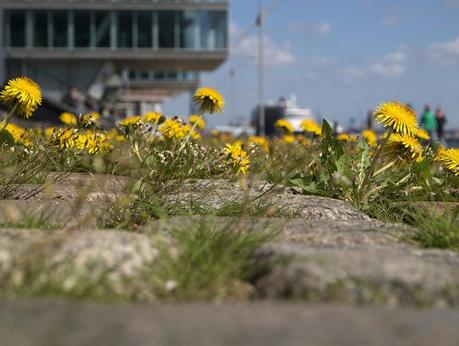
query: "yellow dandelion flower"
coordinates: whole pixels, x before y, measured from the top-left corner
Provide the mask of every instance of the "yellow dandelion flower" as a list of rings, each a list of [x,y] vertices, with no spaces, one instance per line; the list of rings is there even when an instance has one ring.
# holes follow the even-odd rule
[[[414,112],[411,108],[406,105],[402,104],[398,102],[393,101],[380,104],[376,109],[374,113],[376,120],[386,128],[391,128],[394,132],[406,135],[414,136],[417,131],[417,123],[416,116]]]
[[[74,114],[66,112],[63,113],[59,115],[59,120],[64,124],[70,126],[75,126],[78,124],[78,120],[76,116]]]
[[[197,115],[191,115],[188,120],[190,123],[190,124],[194,125],[198,128],[202,130],[205,129],[206,123],[205,119],[201,116]]]
[[[92,112],[90,113],[84,114],[81,119],[81,123],[86,126],[88,126],[97,123],[101,116],[100,113],[96,112]]]
[[[249,146],[257,147],[261,149],[265,152],[269,152],[269,142],[265,137],[257,136],[249,136],[248,141]]]
[[[85,133],[80,133],[76,135],[74,147],[80,150],[84,150],[91,154],[99,153],[108,151],[112,149],[112,145],[105,133],[99,132],[95,132],[89,131]]]
[[[243,157],[239,160],[238,165],[238,170],[237,174],[240,175],[240,174],[245,175],[247,175],[249,172],[250,165],[250,161],[247,157]]]
[[[178,140],[182,139],[188,135],[190,131],[190,127],[184,124],[177,119],[167,119],[160,125],[159,130],[160,132],[165,138],[170,139],[178,139]]]
[[[141,117],[136,115],[137,116],[130,116],[125,118],[121,120],[119,124],[122,126],[128,127],[129,126],[133,126],[137,125],[141,123],[142,119]]]
[[[387,155],[392,158],[396,158],[402,160],[414,159],[419,162],[423,160],[423,147],[421,143],[417,139],[406,134],[395,134],[390,137],[385,149]]]
[[[300,126],[302,130],[308,133],[311,133],[320,137],[322,130],[319,124],[313,120],[311,119],[306,119],[302,121]]]
[[[363,130],[361,134],[362,136],[366,141],[370,147],[377,147],[378,143],[378,139],[377,135],[374,131],[370,130]]]
[[[107,136],[110,140],[120,142],[124,142],[126,139],[126,137],[119,133],[117,129],[111,129],[107,134]]]
[[[443,152],[447,149],[446,148],[443,144],[439,144],[437,148],[437,150],[435,156],[435,160],[439,161],[442,156]]]
[[[16,143],[19,143],[27,146],[31,146],[32,142],[30,138],[31,133],[29,131],[29,133],[23,128],[17,125],[10,123],[8,123],[5,127],[5,129],[13,138]]]
[[[25,129],[21,127],[11,123],[8,123],[5,128],[6,132],[7,130],[15,140],[16,141],[18,141],[25,132]]]
[[[239,140],[232,144],[227,144],[223,151],[230,157],[233,167],[237,168],[237,174],[240,175],[240,174],[244,175],[248,174],[250,166],[250,160],[246,151],[243,150],[243,145]]]
[[[304,137],[306,136],[301,135],[297,135],[296,138],[297,142],[305,146],[310,146],[312,143],[311,139]]]
[[[70,148],[74,147],[76,138],[78,134],[78,130],[71,128],[64,129],[60,128],[48,128],[44,131],[46,136],[52,143],[56,143],[61,149]]]
[[[162,113],[158,112],[150,112],[145,114],[144,113],[143,119],[142,117],[143,122],[157,125],[162,123],[165,119],[165,118]]]
[[[421,129],[418,129],[416,133],[416,137],[417,137],[422,140],[428,140],[426,141],[430,140],[430,136],[426,130],[419,128]]]
[[[351,135],[346,133],[342,133],[337,136],[337,140],[339,140],[345,142],[353,142],[357,141],[357,137],[355,135]]]
[[[275,126],[283,131],[288,134],[292,134],[294,131],[294,129],[291,123],[287,120],[283,119],[280,119],[276,121]]]
[[[193,98],[195,103],[200,107],[200,112],[203,113],[209,112],[210,113],[221,113],[224,108],[224,99],[220,93],[216,90],[208,87],[204,87],[197,90],[195,93]]]
[[[243,150],[243,145],[241,141],[237,141],[232,144],[227,143],[224,149],[225,153],[229,155],[234,159],[238,158]]]
[[[445,149],[440,152],[438,156],[438,160],[448,169],[453,172],[456,176],[459,176],[459,149]]]
[[[201,140],[202,137],[200,133],[196,131],[188,124],[182,124],[183,128],[183,131],[188,135],[194,140],[198,141]]]
[[[54,127],[49,127],[51,128],[46,128],[44,132],[44,133],[47,138],[51,138],[57,129]]]
[[[291,135],[285,135],[282,137],[282,141],[288,144],[293,144],[297,141],[296,140],[295,136]]]
[[[1,101],[13,107],[17,107],[17,111],[27,118],[31,117],[33,113],[42,103],[42,94],[39,85],[34,81],[26,77],[20,77],[8,81],[8,82],[4,89],[0,94],[0,101]]]

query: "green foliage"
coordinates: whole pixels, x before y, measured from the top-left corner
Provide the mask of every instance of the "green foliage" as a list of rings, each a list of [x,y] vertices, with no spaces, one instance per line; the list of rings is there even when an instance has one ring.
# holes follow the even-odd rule
[[[323,137],[319,147],[319,153],[305,169],[298,169],[295,176],[289,181],[292,185],[301,188],[305,193],[331,197],[349,201],[357,207],[373,215],[381,215],[380,207],[385,205],[384,200],[398,201],[413,200],[458,200],[456,177],[439,170],[438,164],[435,160],[434,151],[429,147],[425,148],[424,160],[417,162],[390,161],[383,153],[384,144],[375,150],[371,150],[365,141],[360,141],[357,145],[353,143],[342,143],[335,138],[328,123],[325,120],[322,129]]]
[[[433,213],[420,208],[409,211],[406,217],[408,223],[416,227],[416,230],[412,238],[426,248],[432,248],[449,249],[459,251],[459,207],[457,207],[452,212],[444,211],[441,213]]]
[[[10,214],[9,217],[3,219],[0,223],[0,228],[30,229],[51,230],[58,229],[62,229],[63,225],[59,222],[57,222],[53,210],[45,209],[37,210],[13,210],[9,211]],[[8,211],[3,211],[3,215],[4,214],[8,213]],[[16,215],[10,215],[15,212]]]
[[[175,228],[168,234],[172,236],[161,248],[160,255],[161,261],[154,267],[152,279],[156,294],[161,298],[168,300],[214,300],[231,298],[235,296],[242,297],[250,295],[250,287],[246,280],[262,269],[256,266],[252,261],[254,254],[259,247],[274,237],[276,233],[274,229],[252,228],[250,224],[242,227],[236,222],[219,225],[209,222],[204,217],[195,222]]]

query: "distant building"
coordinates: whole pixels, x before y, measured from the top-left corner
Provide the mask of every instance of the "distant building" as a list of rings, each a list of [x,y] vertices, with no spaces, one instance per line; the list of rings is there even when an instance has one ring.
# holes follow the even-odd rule
[[[43,90],[48,106],[52,108],[68,108],[76,112],[96,108],[106,109],[119,114],[140,113],[155,109],[166,99],[179,93],[195,89],[199,83],[199,72],[213,70],[225,61],[228,51],[228,2],[223,0],[20,0],[0,0],[0,84],[10,78],[23,75],[31,77],[39,83]]]
[[[310,109],[297,107],[297,103],[296,96],[293,96],[288,100],[280,98],[277,104],[271,105],[265,105],[265,134],[268,136],[273,136],[278,132],[275,127],[276,121],[280,119],[287,119],[292,125],[295,132],[301,132],[302,130],[300,126],[302,121],[306,119],[314,119],[313,113]],[[258,105],[252,112],[251,125],[255,130],[256,134],[260,134],[259,117],[260,109]]]

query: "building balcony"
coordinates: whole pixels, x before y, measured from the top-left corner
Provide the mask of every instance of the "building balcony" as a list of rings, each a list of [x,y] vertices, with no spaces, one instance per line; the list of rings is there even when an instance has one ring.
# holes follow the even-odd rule
[[[28,9],[26,10],[6,10],[3,24],[5,53],[7,59],[26,61],[40,61],[73,60],[100,61],[109,60],[130,68],[136,66],[140,69],[165,68],[185,70],[211,70],[219,66],[227,57],[228,37],[228,14],[226,10],[167,10],[149,11],[135,10],[46,10]]]
[[[55,48],[51,49],[41,48],[24,48],[10,47],[5,49],[5,54],[7,59],[33,62],[47,62],[52,64],[52,61],[76,61],[80,62],[84,61],[93,62],[110,60],[119,67],[148,69],[160,68],[162,69],[195,70],[199,71],[206,70],[213,70],[226,60],[229,52],[225,49],[221,49],[209,51],[203,50],[181,49],[168,49],[164,48],[155,50],[138,48],[139,49],[127,49],[123,48],[113,49],[107,48],[87,49],[81,48],[69,49]]]
[[[70,10],[74,9],[103,10],[132,10],[135,5],[135,10],[172,10],[195,9],[227,10],[228,5],[228,0],[77,0],[79,1],[71,0],[2,0],[0,7],[7,9],[18,9],[23,10],[24,8],[43,9],[57,9]]]

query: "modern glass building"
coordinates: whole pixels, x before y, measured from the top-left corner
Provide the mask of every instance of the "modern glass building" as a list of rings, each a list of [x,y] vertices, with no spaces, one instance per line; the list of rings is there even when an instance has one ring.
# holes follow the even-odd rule
[[[199,82],[199,72],[215,69],[226,60],[228,48],[228,2],[223,0],[27,0],[0,0],[0,32],[0,81],[20,75],[27,75],[39,82],[46,97],[56,102],[65,98],[65,93],[71,89],[76,89],[93,101],[111,105],[122,103],[131,112],[140,112],[153,104],[160,103],[163,99],[196,87]],[[149,99],[143,96],[148,93]]]

